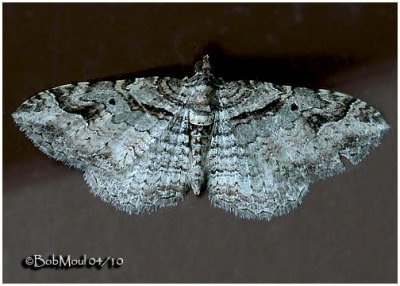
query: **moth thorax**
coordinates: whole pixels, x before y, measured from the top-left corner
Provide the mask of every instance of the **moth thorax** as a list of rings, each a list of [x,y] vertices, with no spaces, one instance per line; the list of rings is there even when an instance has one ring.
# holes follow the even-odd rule
[[[200,85],[195,87],[195,92],[191,101],[191,107],[189,113],[189,120],[191,124],[199,126],[208,126],[212,124],[214,120],[214,112],[211,107],[214,96],[215,91],[213,87],[203,84],[205,85]]]
[[[191,110],[189,112],[189,123],[198,126],[209,126],[213,124],[214,120],[214,112],[208,111],[210,112],[205,111]]]
[[[205,82],[199,84],[194,87],[195,91],[197,94],[201,94],[208,95],[214,92],[214,86]]]

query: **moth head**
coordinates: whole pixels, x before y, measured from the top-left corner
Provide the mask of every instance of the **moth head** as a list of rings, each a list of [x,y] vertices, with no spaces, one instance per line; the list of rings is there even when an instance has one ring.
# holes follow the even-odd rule
[[[183,79],[186,83],[186,87],[195,87],[200,89],[204,89],[206,92],[214,89],[223,83],[222,79],[218,79],[212,74],[211,70],[211,66],[208,55],[205,55],[202,59],[195,64],[195,74],[191,78],[187,78]]]
[[[209,57],[210,56],[207,55],[203,56],[202,60],[198,61],[195,65],[195,73],[198,74],[211,74],[211,66],[209,61]]]

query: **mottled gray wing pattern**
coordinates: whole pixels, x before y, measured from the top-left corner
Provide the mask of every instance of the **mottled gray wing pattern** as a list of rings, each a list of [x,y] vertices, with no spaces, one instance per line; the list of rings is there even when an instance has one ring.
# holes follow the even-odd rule
[[[209,177],[208,186],[209,197],[213,205],[233,212],[242,218],[268,219],[288,212],[299,204],[308,190],[309,184],[317,180],[342,172],[345,169],[340,157],[347,157],[354,165],[367,155],[369,149],[376,146],[389,127],[380,113],[364,102],[341,93],[318,89],[294,88],[253,81],[249,82],[239,82],[242,87],[232,92],[232,87],[222,88],[219,93],[220,110],[214,125],[213,135],[207,164]]]
[[[152,202],[163,206],[174,204],[181,199],[186,185],[186,178],[182,175],[162,176],[166,173],[179,173],[178,167],[185,168],[188,152],[188,138],[180,134],[182,128],[187,128],[187,112],[184,108],[186,98],[180,94],[180,80],[154,77],[128,80],[93,82],[83,82],[61,86],[42,92],[28,100],[13,114],[14,120],[32,141],[45,153],[54,158],[85,171],[85,177],[93,192],[122,209],[135,213],[153,209]],[[162,190],[157,195],[153,189],[163,185]],[[181,159],[181,165],[169,160]],[[121,196],[121,204],[118,204],[117,196]],[[160,181],[167,178],[168,182]],[[124,191],[118,193],[119,188]],[[149,154],[154,157],[149,159]]]
[[[135,214],[154,211],[161,207],[175,205],[182,200],[188,189],[189,185],[187,175],[189,163],[188,109],[182,108],[174,119],[167,132],[164,132],[157,143],[152,145],[146,154],[138,159],[134,164],[127,165],[125,169],[118,171],[112,169],[106,170],[93,167],[88,168],[85,172],[85,178],[94,193],[107,202],[126,212]]]

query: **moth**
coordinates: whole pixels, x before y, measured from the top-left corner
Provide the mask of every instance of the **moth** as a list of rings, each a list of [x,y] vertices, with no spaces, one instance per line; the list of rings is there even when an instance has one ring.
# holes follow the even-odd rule
[[[312,89],[275,84],[253,80],[225,81],[213,75],[208,56],[204,56],[195,66],[195,75],[182,79],[153,77],[67,84],[46,90],[25,101],[12,115],[14,120],[39,149],[49,156],[83,171],[85,180],[93,193],[120,210],[133,214],[153,212],[159,208],[174,205],[183,200],[186,193],[190,190],[196,195],[207,193],[212,205],[233,213],[241,218],[267,220],[286,213],[298,206],[307,192],[311,183],[344,171],[343,157],[355,165],[366,156],[371,148],[377,146],[389,127],[381,114],[375,109],[364,102],[342,93],[323,89]]]

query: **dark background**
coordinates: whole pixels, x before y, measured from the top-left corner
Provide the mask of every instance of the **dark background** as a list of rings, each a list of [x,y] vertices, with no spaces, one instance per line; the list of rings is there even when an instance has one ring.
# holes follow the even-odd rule
[[[397,67],[396,42],[397,4],[94,4],[9,4],[3,4],[4,137],[3,254],[3,282],[397,282],[396,160],[397,156]],[[258,79],[284,84],[339,90],[366,101],[381,111],[392,127],[379,146],[359,165],[350,167],[342,174],[313,184],[303,205],[291,213],[268,222],[241,220],[222,210],[211,208],[205,195],[198,199],[189,193],[185,202],[176,207],[163,209],[151,215],[133,216],[117,211],[91,194],[80,173],[44,156],[13,124],[10,115],[21,103],[36,92],[70,82],[97,79],[153,75],[182,77],[192,74],[192,65],[205,53],[209,53],[216,75],[229,80]],[[78,257],[86,253],[89,257],[108,256],[123,257],[125,262],[120,269],[77,269],[64,270],[44,269],[34,272],[21,266],[24,257],[35,254],[49,255],[54,253]]]

